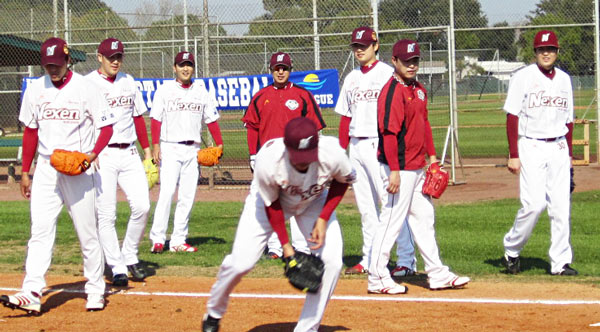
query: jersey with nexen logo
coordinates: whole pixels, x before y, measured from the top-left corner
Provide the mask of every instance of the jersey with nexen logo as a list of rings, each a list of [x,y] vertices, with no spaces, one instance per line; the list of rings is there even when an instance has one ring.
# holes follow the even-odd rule
[[[275,88],[272,84],[258,91],[253,97],[242,119],[246,126],[257,129],[259,137],[259,148],[266,142],[274,138],[283,137],[285,125],[292,119],[302,116],[309,118],[316,123],[318,131],[326,126],[323,120],[320,109],[311,93],[303,88],[292,83],[288,83],[284,88]]]
[[[183,88],[177,81],[167,81],[158,88],[154,96],[152,107],[150,113],[151,118],[155,119],[162,122],[160,138],[161,141],[170,142],[190,141],[201,142],[201,137],[202,123],[211,123],[218,120],[219,114],[216,108],[213,98],[202,85],[193,83],[190,88]]]
[[[390,78],[395,70],[392,67],[382,62],[377,62],[364,74],[360,68],[356,68],[346,76],[335,108],[335,112],[343,116],[351,117],[349,132],[349,136],[354,137],[378,137],[377,124],[377,100],[382,88]]]
[[[19,120],[26,126],[33,129],[38,128],[38,135],[39,139],[38,150],[39,155],[49,156],[56,149],[74,150],[90,154],[94,146],[96,138],[95,129],[110,125],[117,121],[117,117],[112,113],[103,97],[96,89],[90,88],[90,82],[80,74],[74,73],[69,82],[59,90],[52,83],[50,77],[46,75],[31,82],[25,92],[20,111]]]
[[[555,67],[556,74],[552,80],[542,73],[536,64],[532,64],[516,72],[511,78],[506,100],[504,106],[504,111],[519,117],[519,135],[534,138],[551,138],[563,136],[568,132],[567,123],[573,122],[573,92],[570,77],[563,71]]]
[[[104,78],[98,71],[93,71],[85,76],[93,83],[93,88],[98,90],[105,98],[112,111],[118,119],[118,122],[113,125],[113,134],[109,143],[133,143],[137,138],[133,118],[144,114],[147,110],[141,93],[136,86],[132,76],[119,72],[112,83]]]

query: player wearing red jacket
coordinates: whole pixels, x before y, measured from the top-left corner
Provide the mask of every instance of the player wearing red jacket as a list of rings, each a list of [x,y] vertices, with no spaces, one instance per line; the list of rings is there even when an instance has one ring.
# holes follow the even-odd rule
[[[258,91],[252,99],[242,119],[247,130],[247,140],[250,157],[250,167],[254,172],[255,155],[264,143],[275,138],[283,137],[285,125],[292,119],[299,117],[306,117],[314,121],[318,130],[323,129],[326,125],[322,117],[320,109],[313,96],[309,91],[289,81],[290,74],[293,67],[290,55],[286,53],[278,52],[273,54],[270,60],[270,66],[274,83]],[[269,257],[275,259],[282,256],[282,248],[275,232],[269,239],[267,244]],[[302,251],[307,251],[307,246],[295,222],[290,223],[294,248]]]

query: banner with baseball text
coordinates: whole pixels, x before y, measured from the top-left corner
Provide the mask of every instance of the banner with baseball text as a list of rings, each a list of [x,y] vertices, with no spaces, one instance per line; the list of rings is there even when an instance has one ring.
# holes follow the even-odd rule
[[[195,82],[201,82],[212,96],[214,97],[219,110],[234,110],[245,109],[249,104],[253,95],[261,89],[273,83],[273,79],[271,74],[264,74],[260,75],[201,78],[194,79]],[[290,81],[310,91],[314,96],[317,102],[322,108],[335,107],[339,94],[339,77],[337,69],[290,72]],[[141,91],[148,108],[152,108],[152,99],[157,88],[165,82],[173,79],[149,78],[135,78],[138,89]],[[28,77],[23,80],[22,93],[23,95],[29,81],[36,78]]]

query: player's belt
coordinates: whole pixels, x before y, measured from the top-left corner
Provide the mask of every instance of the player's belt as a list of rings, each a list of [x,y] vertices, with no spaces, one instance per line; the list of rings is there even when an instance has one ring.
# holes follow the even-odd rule
[[[528,138],[540,141],[549,142],[553,142],[559,140],[565,136],[559,136],[561,137],[545,138],[532,138],[528,137]]]
[[[108,144],[108,147],[113,148],[115,148],[124,149],[129,147],[133,144],[131,143],[111,143],[113,144]]]
[[[191,140],[187,140],[189,141],[181,141],[177,142],[178,144],[187,145],[194,145],[195,143],[195,141]]]

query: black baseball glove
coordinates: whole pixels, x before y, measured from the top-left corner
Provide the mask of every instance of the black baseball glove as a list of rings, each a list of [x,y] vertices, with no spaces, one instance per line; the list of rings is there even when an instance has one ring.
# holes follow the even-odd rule
[[[324,271],[324,263],[320,258],[314,255],[300,252],[295,252],[294,255],[286,258],[282,258],[284,265],[285,276],[287,277],[292,286],[304,292],[316,293],[320,288]]]

